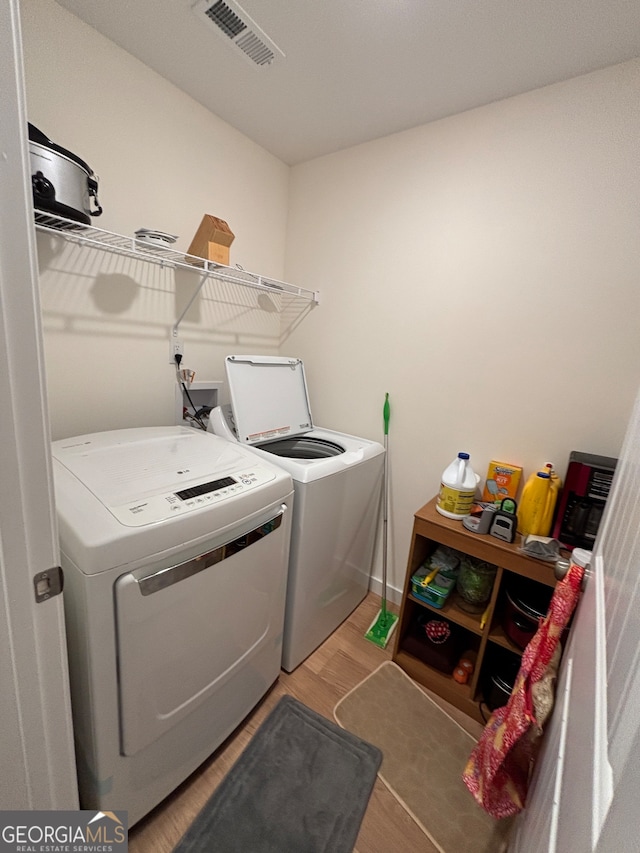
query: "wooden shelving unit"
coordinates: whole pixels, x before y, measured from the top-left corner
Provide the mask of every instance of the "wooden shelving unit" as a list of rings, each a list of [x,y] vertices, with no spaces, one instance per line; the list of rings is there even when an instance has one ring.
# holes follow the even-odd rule
[[[507,637],[501,625],[505,586],[514,573],[550,587],[555,585],[553,565],[524,556],[519,550],[519,535],[513,544],[506,543],[492,536],[477,534],[466,530],[460,521],[447,519],[436,511],[434,498],[415,513],[412,537],[399,621],[395,636],[393,660],[413,678],[477,720],[484,721],[481,710],[482,692],[486,661],[495,649],[505,649],[520,656],[523,652]],[[434,608],[411,593],[411,577],[439,545],[446,545],[462,553],[495,565],[497,570],[484,624],[480,624],[483,614],[474,614],[460,608],[457,593],[453,593],[442,608]],[[425,613],[432,613],[434,618],[443,617],[466,632],[466,645],[476,658],[473,675],[468,683],[460,684],[449,675],[430,665],[415,654],[411,639],[413,626],[417,617]]]

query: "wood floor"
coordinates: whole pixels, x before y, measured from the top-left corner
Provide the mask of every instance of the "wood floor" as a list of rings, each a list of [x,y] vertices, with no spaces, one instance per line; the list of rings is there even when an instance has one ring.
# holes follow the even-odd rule
[[[281,672],[279,679],[263,701],[227,741],[198,770],[155,810],[129,831],[129,853],[170,853],[190,824],[234,763],[256,730],[283,694],[290,694],[333,722],[333,708],[340,698],[392,655],[392,641],[384,651],[364,639],[364,634],[379,609],[380,599],[371,592],[354,612],[325,643],[291,674]],[[355,848],[360,853],[439,853],[381,781],[377,779]],[[475,736],[479,735],[480,726],[465,715],[441,701],[444,707]]]

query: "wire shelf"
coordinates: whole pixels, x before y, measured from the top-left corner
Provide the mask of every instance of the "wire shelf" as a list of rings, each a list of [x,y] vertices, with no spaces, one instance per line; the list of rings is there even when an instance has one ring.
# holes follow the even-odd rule
[[[96,248],[146,262],[156,263],[162,266],[198,272],[203,276],[198,292],[207,280],[211,279],[238,284],[255,289],[273,293],[288,294],[315,304],[319,303],[319,292],[307,290],[287,283],[245,271],[239,268],[226,266],[178,251],[172,248],[143,243],[135,238],[117,234],[55,215],[35,210],[35,224],[37,230],[63,238],[68,241]]]

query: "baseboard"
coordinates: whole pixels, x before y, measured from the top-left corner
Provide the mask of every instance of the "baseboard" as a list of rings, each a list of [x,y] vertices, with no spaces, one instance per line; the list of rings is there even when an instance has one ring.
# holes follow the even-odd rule
[[[398,605],[400,605],[402,600],[402,590],[396,589],[388,585],[387,586],[386,597],[388,602]],[[371,578],[369,585],[369,591],[381,596],[383,591],[381,579]]]

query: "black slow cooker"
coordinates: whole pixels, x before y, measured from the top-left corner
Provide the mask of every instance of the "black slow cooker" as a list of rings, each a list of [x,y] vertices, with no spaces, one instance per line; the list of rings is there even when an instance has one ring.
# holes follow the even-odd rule
[[[485,702],[491,711],[493,711],[502,706],[507,704],[511,695],[519,670],[519,661],[514,658],[512,659],[506,658],[496,661],[490,669],[484,688],[484,692]]]
[[[547,613],[553,592],[552,588],[525,578],[519,578],[509,584],[506,591],[506,599],[503,614],[503,628],[508,638],[521,649],[525,648],[537,631],[541,621]]]
[[[52,142],[37,128],[29,122],[28,129],[33,198],[35,209],[86,224],[90,224],[92,216],[99,216],[102,212],[97,196],[98,184],[96,176],[87,164],[74,154]],[[91,209],[93,199],[96,209]]]

